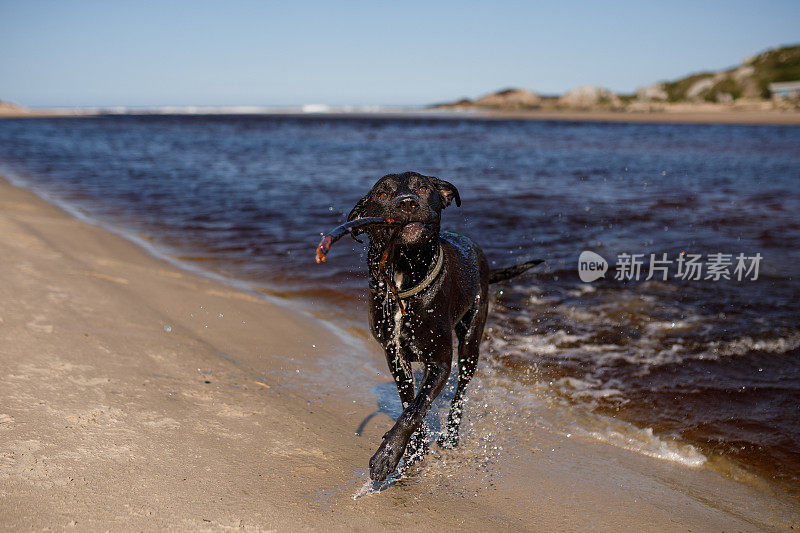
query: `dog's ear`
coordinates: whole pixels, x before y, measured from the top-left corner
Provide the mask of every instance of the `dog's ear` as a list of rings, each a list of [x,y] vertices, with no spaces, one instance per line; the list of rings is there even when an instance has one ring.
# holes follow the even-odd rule
[[[431,180],[438,191],[444,207],[450,205],[451,201],[455,200],[456,205],[460,207],[461,202],[458,190],[454,185],[446,181],[431,177]]]
[[[354,220],[365,216],[365,210],[369,195],[366,195],[360,199],[353,208],[348,215],[346,221],[349,222]],[[356,237],[364,232],[360,230],[354,230],[351,232],[351,236],[356,242],[364,243]]]
[[[366,195],[360,199],[353,208],[348,215],[346,221],[348,222],[365,216],[365,210],[368,199],[368,195]]]

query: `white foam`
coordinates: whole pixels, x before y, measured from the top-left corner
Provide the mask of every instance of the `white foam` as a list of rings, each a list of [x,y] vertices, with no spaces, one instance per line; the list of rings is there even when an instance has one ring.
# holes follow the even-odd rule
[[[380,492],[374,488],[374,484],[371,480],[367,480],[362,487],[357,490],[353,495],[353,500],[356,500],[362,496],[374,494]]]
[[[311,113],[346,114],[417,115],[421,116],[442,115],[441,112],[416,106],[342,105],[312,104],[285,106],[252,105],[226,106],[194,106],[190,105],[172,106],[116,106],[72,107],[52,108],[58,114],[79,116],[92,115],[208,115],[220,114],[233,115],[254,114],[273,115]]]
[[[707,458],[691,445],[663,439],[653,434],[653,428],[638,429],[631,425],[625,432],[608,429],[604,431],[586,431],[579,428],[575,432],[583,433],[597,440],[643,454],[654,458],[678,463],[690,467],[699,467],[707,462]]]
[[[785,337],[781,337],[770,339],[761,339],[754,340],[750,336],[746,336],[730,341],[711,341],[707,345],[711,353],[716,356],[732,356],[743,355],[750,351],[759,351],[777,354],[782,354],[800,347],[800,332],[795,332]]]
[[[591,294],[596,292],[596,287],[590,284],[586,283],[580,285],[575,289],[568,291],[569,296],[582,296],[587,294]]]
[[[573,398],[592,399],[605,399],[614,396],[621,396],[623,392],[615,388],[608,387],[604,387],[602,382],[598,379],[587,376],[583,379],[579,379],[574,377],[564,377],[557,380],[547,382],[549,386],[563,394],[568,395]]]
[[[328,112],[331,110],[330,106],[323,104],[308,104],[301,106],[302,113],[323,113]]]

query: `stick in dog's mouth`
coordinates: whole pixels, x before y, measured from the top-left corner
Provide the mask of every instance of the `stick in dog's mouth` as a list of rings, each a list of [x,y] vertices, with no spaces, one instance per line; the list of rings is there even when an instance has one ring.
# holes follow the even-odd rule
[[[379,268],[379,272],[383,281],[397,301],[402,315],[405,316],[405,308],[398,295],[398,290],[393,280],[385,273],[385,266],[392,248],[399,234],[403,229],[420,223],[411,222],[387,217],[362,217],[346,223],[339,226],[329,233],[323,236],[316,250],[316,263],[326,262],[326,256],[333,244],[344,236],[351,233],[355,230],[370,225],[387,226],[395,228],[391,235],[386,247],[383,252]]]
[[[346,223],[339,226],[327,234],[324,235],[316,249],[316,262],[321,263],[326,261],[326,256],[333,244],[344,236],[351,233],[355,230],[369,225],[390,226],[404,226],[408,221],[387,217],[362,217]]]

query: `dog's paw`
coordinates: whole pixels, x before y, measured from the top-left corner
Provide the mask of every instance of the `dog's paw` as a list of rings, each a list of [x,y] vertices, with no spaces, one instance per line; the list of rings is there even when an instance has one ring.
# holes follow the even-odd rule
[[[452,449],[456,448],[459,444],[459,440],[460,440],[458,432],[446,431],[439,436],[436,441],[437,445],[442,448],[448,449]]]
[[[373,481],[378,482],[383,481],[389,474],[395,470],[404,452],[404,447],[390,438],[386,438],[370,460],[370,476]]]

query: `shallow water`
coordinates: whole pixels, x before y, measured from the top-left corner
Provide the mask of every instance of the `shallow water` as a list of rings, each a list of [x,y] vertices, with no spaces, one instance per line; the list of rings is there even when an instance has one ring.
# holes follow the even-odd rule
[[[622,445],[667,460],[691,464],[726,462],[728,470],[755,473],[796,497],[800,495],[800,312],[800,217],[800,128],[769,126],[617,124],[386,118],[230,116],[120,116],[100,118],[0,120],[0,168],[99,218],[137,231],[177,256],[213,270],[258,283],[274,293],[299,296],[345,322],[363,324],[365,280],[363,247],[342,240],[321,267],[311,258],[320,233],[340,223],[353,204],[382,174],[412,169],[453,181],[459,188],[464,206],[445,210],[443,227],[475,237],[495,267],[538,257],[548,262],[534,273],[494,288],[491,314],[474,397],[511,403],[540,423]],[[762,255],[758,280],[678,280],[656,280],[616,280],[614,266],[620,253],[645,254],[644,273],[651,253],[677,258],[680,253]],[[612,263],[604,279],[584,284],[577,276],[578,255],[591,249]],[[542,405],[560,408],[557,420],[548,420]]]

